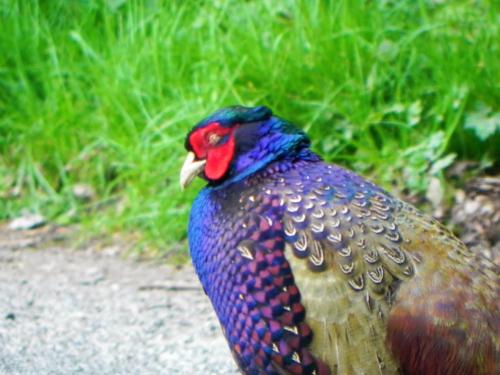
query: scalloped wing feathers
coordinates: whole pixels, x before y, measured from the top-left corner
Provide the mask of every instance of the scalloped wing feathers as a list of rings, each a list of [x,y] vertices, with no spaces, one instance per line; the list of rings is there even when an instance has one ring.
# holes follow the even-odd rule
[[[195,244],[203,234],[204,241],[191,247],[196,268],[218,315],[240,367],[245,374],[416,374],[423,373],[446,374],[495,374],[499,350],[498,289],[498,270],[471,254],[465,246],[437,223],[353,173],[325,163],[298,161],[286,167],[277,163],[237,185],[211,194],[202,205],[193,210],[190,243]],[[208,236],[199,226],[208,224],[212,233]]]

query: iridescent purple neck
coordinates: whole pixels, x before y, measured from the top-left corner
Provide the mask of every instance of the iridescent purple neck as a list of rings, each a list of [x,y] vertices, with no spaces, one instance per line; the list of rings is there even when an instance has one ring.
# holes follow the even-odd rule
[[[245,144],[237,151],[237,155],[231,166],[228,176],[222,183],[211,185],[212,189],[219,189],[240,181],[263,169],[270,164],[279,160],[320,160],[319,156],[309,150],[310,141],[304,132],[282,119],[274,116],[263,122],[242,126],[241,131],[238,135],[243,140],[250,138],[258,139],[257,141]]]

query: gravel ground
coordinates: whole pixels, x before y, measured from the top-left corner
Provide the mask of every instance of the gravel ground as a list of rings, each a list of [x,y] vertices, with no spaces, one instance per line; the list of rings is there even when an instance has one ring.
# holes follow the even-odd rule
[[[43,231],[10,231],[0,226],[0,375],[135,374],[214,374],[221,375],[238,374],[210,305],[190,267],[185,267],[179,270],[160,264],[122,259],[115,246],[98,252],[90,247],[82,250],[71,250],[61,242],[53,241],[54,235]]]

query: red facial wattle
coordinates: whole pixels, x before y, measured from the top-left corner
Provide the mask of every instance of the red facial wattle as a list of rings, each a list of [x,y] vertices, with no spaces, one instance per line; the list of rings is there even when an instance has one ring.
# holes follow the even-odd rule
[[[224,176],[227,171],[232,160],[234,155],[235,146],[234,135],[230,134],[228,139],[226,143],[220,146],[208,151],[207,158],[207,163],[205,169],[205,174],[209,179],[213,180],[217,180]]]
[[[217,123],[212,123],[193,132],[189,138],[189,142],[195,154],[198,159],[206,159],[205,176],[210,180],[217,180],[223,177],[228,170],[231,162],[234,156],[235,148],[235,142],[233,133],[235,128],[226,128]],[[220,144],[211,144],[210,137],[215,135],[221,138],[228,137],[224,143]]]

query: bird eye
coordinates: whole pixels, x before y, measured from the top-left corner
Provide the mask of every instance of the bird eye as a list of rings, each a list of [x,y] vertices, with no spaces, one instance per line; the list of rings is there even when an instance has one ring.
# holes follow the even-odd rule
[[[215,133],[210,133],[208,136],[208,143],[211,145],[217,145],[219,141],[220,141],[222,137],[219,135]]]

